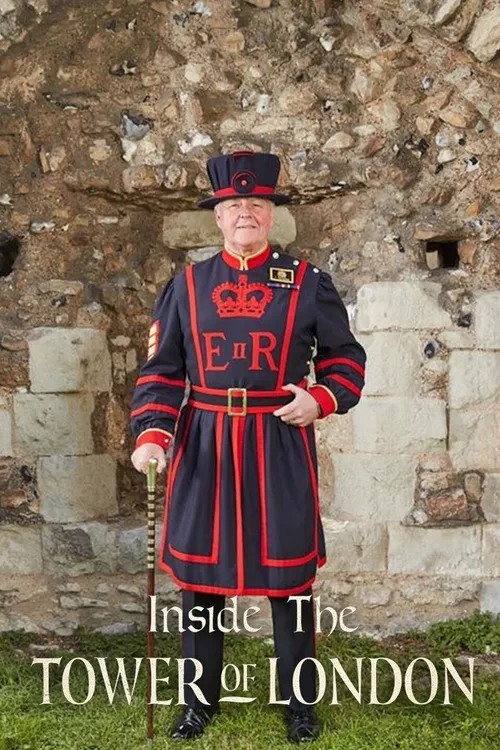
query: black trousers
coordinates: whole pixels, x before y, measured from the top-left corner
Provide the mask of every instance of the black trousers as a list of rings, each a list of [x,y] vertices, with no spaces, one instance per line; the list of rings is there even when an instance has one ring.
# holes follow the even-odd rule
[[[294,670],[299,661],[307,657],[316,657],[315,625],[313,608],[312,587],[304,591],[300,594],[306,596],[311,594],[311,600],[301,602],[302,624],[303,632],[294,632],[297,627],[297,601],[287,601],[288,597],[268,597],[271,602],[275,656],[278,657],[277,666],[280,700],[290,699],[289,708],[304,708],[304,705],[295,694],[292,683]],[[214,620],[225,605],[225,596],[182,589],[182,596],[183,619],[185,630],[181,635],[181,649],[183,658],[188,659],[185,663],[185,683],[195,680],[195,665],[190,659],[195,658],[199,660],[203,667],[202,677],[196,682],[211,707],[216,707],[220,698],[224,632],[216,627],[210,632],[208,625],[208,617],[206,612],[196,612],[204,615],[207,622],[204,628],[194,633],[187,628],[190,623],[187,613],[194,606],[214,608]],[[300,680],[300,688],[303,699],[309,703],[315,702],[316,696],[316,671],[313,662],[309,659],[301,665]],[[199,700],[190,686],[185,686],[185,699],[188,706],[210,708]],[[256,683],[250,681],[247,695],[252,697],[251,686]],[[200,623],[192,623],[198,628]]]

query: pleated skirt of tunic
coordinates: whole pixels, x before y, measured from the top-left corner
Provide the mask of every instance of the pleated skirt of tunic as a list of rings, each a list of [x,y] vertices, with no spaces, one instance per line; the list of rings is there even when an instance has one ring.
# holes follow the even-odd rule
[[[227,595],[251,595],[286,596],[303,591],[313,583],[317,569],[326,563],[325,542],[319,507],[317,456],[313,423],[305,427],[290,426],[271,413],[248,413],[244,416],[233,416],[221,411],[210,411],[185,403],[180,412],[173,441],[172,456],[167,480],[165,510],[159,565],[183,588]]]

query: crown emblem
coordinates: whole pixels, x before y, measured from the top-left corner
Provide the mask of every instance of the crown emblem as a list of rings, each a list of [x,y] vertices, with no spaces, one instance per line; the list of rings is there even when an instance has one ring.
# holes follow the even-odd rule
[[[217,307],[217,313],[221,318],[234,317],[245,317],[260,318],[264,313],[266,307],[273,297],[273,292],[264,284],[256,282],[247,284],[248,276],[245,274],[239,274],[238,283],[226,282],[215,287],[212,293],[212,299]]]

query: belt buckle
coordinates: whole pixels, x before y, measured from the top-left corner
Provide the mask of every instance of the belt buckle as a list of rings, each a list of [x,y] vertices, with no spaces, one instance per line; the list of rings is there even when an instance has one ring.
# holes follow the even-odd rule
[[[235,387],[227,389],[228,397],[227,406],[228,404],[228,415],[233,416],[245,416],[247,412],[247,388],[242,388]],[[233,407],[232,401],[233,395],[236,390],[242,392],[241,396],[243,400],[242,407],[243,411],[238,412],[234,412],[231,410]]]

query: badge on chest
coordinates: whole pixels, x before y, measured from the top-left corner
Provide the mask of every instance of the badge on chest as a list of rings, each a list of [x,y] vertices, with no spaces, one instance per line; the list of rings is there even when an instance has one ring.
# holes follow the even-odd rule
[[[294,283],[295,278],[295,274],[293,269],[273,267],[269,267],[269,281],[267,282],[267,286],[281,287],[282,288],[298,289],[300,286]]]

